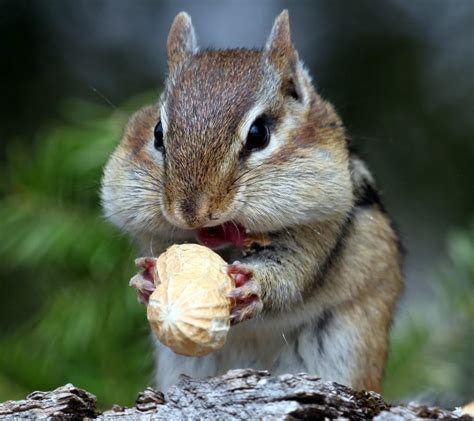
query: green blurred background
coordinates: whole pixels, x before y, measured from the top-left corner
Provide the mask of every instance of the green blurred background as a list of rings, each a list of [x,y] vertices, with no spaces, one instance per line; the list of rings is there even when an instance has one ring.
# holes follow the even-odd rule
[[[126,282],[133,273],[134,247],[101,217],[98,194],[102,166],[118,141],[128,115],[139,106],[156,100],[166,71],[165,52],[166,36],[173,16],[182,9],[191,13],[201,45],[219,47],[262,46],[278,11],[289,7],[294,42],[311,71],[321,94],[332,101],[344,119],[354,144],[371,165],[408,252],[406,259],[407,290],[398,310],[385,386],[385,396],[393,401],[410,399],[452,406],[474,399],[474,85],[474,2],[470,0],[442,1],[431,0],[347,1],[234,1],[70,0],[28,1],[0,1],[0,84],[2,99],[0,109],[0,401],[21,398],[35,389],[47,390],[68,382],[95,392],[104,408],[114,403],[131,405],[138,391],[152,383],[153,360],[145,314]]]

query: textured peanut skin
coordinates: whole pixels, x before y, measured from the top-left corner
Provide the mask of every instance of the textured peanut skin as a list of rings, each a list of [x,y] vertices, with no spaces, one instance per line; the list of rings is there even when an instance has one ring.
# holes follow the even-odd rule
[[[230,325],[229,317],[230,313],[230,299],[226,296],[233,287],[233,280],[225,271],[226,262],[217,254],[206,247],[194,244],[173,245],[159,257],[156,266],[156,279],[160,280],[156,289],[151,296],[147,310],[147,316],[154,333],[160,341],[178,354],[189,356],[203,356],[220,348],[224,345]]]

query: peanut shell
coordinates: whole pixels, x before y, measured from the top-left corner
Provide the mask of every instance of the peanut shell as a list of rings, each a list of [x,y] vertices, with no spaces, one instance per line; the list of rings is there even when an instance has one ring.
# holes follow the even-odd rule
[[[225,271],[226,262],[216,253],[204,246],[193,244],[173,245],[158,258],[155,270],[159,283],[150,298],[147,310],[147,317],[154,333],[161,342],[170,348],[176,353],[188,356],[203,356],[220,348],[224,345],[230,325],[230,308],[231,300],[226,296],[234,285],[232,278]]]

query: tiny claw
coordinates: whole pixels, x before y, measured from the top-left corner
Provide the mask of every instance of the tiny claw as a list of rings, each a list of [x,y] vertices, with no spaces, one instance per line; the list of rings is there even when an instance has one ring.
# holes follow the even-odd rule
[[[246,320],[253,318],[257,315],[262,311],[263,305],[260,299],[256,298],[248,303],[237,305],[232,309],[230,317],[230,321],[231,325],[235,325]]]
[[[263,305],[260,298],[261,294],[261,287],[259,283],[252,279],[254,275],[253,268],[249,265],[245,265],[238,261],[237,261],[227,267],[227,273],[231,275],[235,282],[235,288],[228,293],[228,297],[233,300],[231,310],[230,319],[232,326],[243,321],[254,317],[262,311]]]
[[[147,305],[149,301],[151,294],[145,293],[139,290],[137,290],[137,300],[140,304]]]
[[[227,267],[227,273],[231,275],[235,282],[236,287],[240,287],[250,280],[253,276],[253,271],[251,267],[242,263],[238,261],[236,261]]]
[[[157,259],[153,257],[142,257],[136,259],[135,262],[136,266],[142,269],[138,274],[131,278],[129,285],[137,290],[137,297],[139,302],[143,304],[148,304],[151,295],[155,289],[159,281],[155,272],[155,268]]]
[[[254,296],[259,297],[261,293],[261,289],[259,284],[255,281],[249,281],[239,287],[235,288],[228,293],[229,298],[237,299],[243,301],[250,297]]]
[[[154,283],[145,277],[144,277],[142,273],[139,273],[130,279],[129,283],[129,287],[130,286],[138,290],[154,291],[155,287]]]
[[[143,269],[147,269],[154,268],[158,259],[154,257],[139,257],[141,258],[136,258],[134,262],[136,266]]]
[[[245,264],[244,264],[239,261],[234,261],[232,264],[228,265],[227,270],[229,274],[233,274],[240,273],[249,275],[253,274],[253,270],[252,266]]]

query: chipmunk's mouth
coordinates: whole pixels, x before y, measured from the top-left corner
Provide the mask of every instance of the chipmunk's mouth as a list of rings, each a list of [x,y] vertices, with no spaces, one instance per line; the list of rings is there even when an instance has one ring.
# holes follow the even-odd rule
[[[237,247],[242,247],[244,246],[247,235],[245,228],[241,225],[232,221],[230,221],[221,225],[197,229],[196,232],[197,238],[200,243],[212,249],[217,249],[229,244],[231,244]]]

